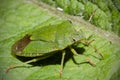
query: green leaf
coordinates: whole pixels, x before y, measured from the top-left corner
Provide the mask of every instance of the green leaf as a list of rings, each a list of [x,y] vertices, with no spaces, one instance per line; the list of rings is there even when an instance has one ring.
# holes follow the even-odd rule
[[[120,41],[119,37],[116,37],[116,35],[111,33],[100,30],[99,30],[95,28],[94,27],[92,31],[90,27],[92,26],[88,23],[80,22],[78,22],[78,18],[71,19],[71,15],[67,18],[67,15],[56,11],[57,10],[53,11],[52,10],[50,6],[43,6],[46,4],[39,2],[42,4],[38,6],[37,2],[32,1],[12,0],[1,0],[0,7],[0,79],[3,80],[62,80],[112,80],[119,80],[120,70]],[[63,74],[61,78],[60,79],[59,72],[60,68],[61,54],[57,53],[51,57],[48,58],[37,62],[33,64],[35,66],[29,67],[24,67],[16,68],[11,70],[7,73],[5,73],[6,69],[11,65],[14,65],[23,63],[23,62],[11,55],[11,48],[14,43],[25,36],[26,34],[31,32],[42,28],[42,27],[55,25],[58,26],[62,26],[58,24],[60,24],[66,21],[66,19],[71,21],[74,23],[70,24],[75,27],[75,29],[79,31],[80,28],[84,34],[85,37],[87,38],[92,35],[93,36],[89,39],[93,39],[96,40],[91,43],[91,44],[96,47],[99,52],[101,52],[104,57],[104,61],[99,59],[100,57],[94,50],[91,46],[84,46],[78,45],[78,46],[81,51],[78,50],[79,54],[82,54],[78,56],[73,56],[76,62],[79,63],[86,61],[86,58],[89,58],[97,65],[94,67],[87,63],[79,64],[79,65],[74,62],[71,55],[70,54],[69,49],[67,52],[64,69],[63,70]],[[98,33],[94,34],[96,29]],[[30,66],[30,64],[26,64],[25,66]],[[56,12],[55,14],[52,12]],[[59,15],[62,14],[62,16]],[[101,31],[100,33],[98,32]]]
[[[56,6],[62,8],[65,13],[72,15],[77,16],[86,20],[89,20],[90,19],[90,24],[91,23],[95,25],[97,26],[95,27],[99,27],[105,30],[114,32],[115,33],[119,36],[120,36],[120,25],[119,27],[120,23],[120,8],[118,4],[120,3],[120,1],[118,0],[55,0],[53,1],[49,0],[45,1],[47,0],[41,0],[44,2],[48,4],[52,5],[56,7]],[[92,16],[91,20],[90,18],[91,16]],[[54,4],[51,4],[52,3]]]

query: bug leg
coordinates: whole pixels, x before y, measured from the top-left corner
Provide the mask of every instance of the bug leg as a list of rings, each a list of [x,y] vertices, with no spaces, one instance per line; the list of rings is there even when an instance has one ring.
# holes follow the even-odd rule
[[[36,58],[25,62],[21,64],[9,66],[6,70],[6,74],[7,73],[12,69],[16,68],[23,67],[27,64],[34,62],[35,62],[41,59],[42,58]],[[29,67],[31,66],[26,66]]]
[[[94,62],[89,58],[86,59],[89,64],[93,66],[96,66],[96,64],[94,64]]]
[[[69,47],[71,51],[74,55],[79,55],[75,50],[75,49],[70,46]]]
[[[86,40],[82,40],[82,43],[86,46],[90,46],[94,49],[94,53],[95,51],[100,57],[101,55],[101,59],[104,59],[103,54],[102,56],[101,52],[99,52],[97,48],[94,48],[96,47],[91,44],[94,40],[95,39],[91,40],[85,39]]]
[[[96,64],[94,64],[94,62],[88,58],[87,58],[85,62],[82,63],[88,63],[93,66],[96,66]],[[76,55],[81,55],[79,54],[75,51],[75,49],[70,46],[70,49],[72,53]],[[75,61],[75,63],[76,63],[76,62]],[[77,64],[78,64],[78,63],[77,62]]]
[[[64,64],[65,54],[66,54],[64,50],[62,53],[61,65],[59,73],[61,78],[62,74]]]
[[[91,40],[85,39],[84,38],[81,42],[86,46],[92,45],[90,44],[95,40],[93,39]]]
[[[103,54],[102,56],[101,52],[99,52],[97,48],[94,46],[90,44],[90,46],[94,49],[94,53],[95,51],[101,58],[101,60],[104,59]]]
[[[96,66],[96,64],[89,58],[83,55],[78,54],[80,55],[77,56],[84,57],[85,58],[83,62],[78,63],[75,59],[76,58],[72,57],[73,62],[78,65],[86,63],[88,63],[93,66]]]

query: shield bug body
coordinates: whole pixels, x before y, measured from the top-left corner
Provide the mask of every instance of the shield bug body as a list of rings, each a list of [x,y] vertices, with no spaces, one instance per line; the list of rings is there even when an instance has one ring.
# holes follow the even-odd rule
[[[56,52],[61,51],[63,52],[61,53],[63,53],[61,62],[60,77],[62,74],[62,72],[64,60],[66,48],[70,48],[71,51],[75,54],[77,54],[73,47],[71,46],[75,45],[80,42],[85,39],[82,33],[75,30],[75,29],[71,23],[67,21],[66,22],[62,22],[62,23],[58,25],[54,25],[43,27],[37,30],[33,31],[30,33],[26,35],[21,39],[15,43],[12,47],[12,54],[16,56],[31,57],[38,57],[36,58],[31,60],[24,63],[29,63],[34,62],[39,60],[44,59],[50,56],[55,54]],[[11,67],[10,67],[6,70],[8,71],[13,68],[17,67],[17,66],[13,66]],[[21,65],[17,65],[19,66]]]

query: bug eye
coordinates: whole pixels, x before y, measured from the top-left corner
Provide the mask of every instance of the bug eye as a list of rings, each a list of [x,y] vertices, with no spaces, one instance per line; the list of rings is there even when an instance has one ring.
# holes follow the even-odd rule
[[[71,39],[75,42],[76,42],[76,39],[74,38]]]

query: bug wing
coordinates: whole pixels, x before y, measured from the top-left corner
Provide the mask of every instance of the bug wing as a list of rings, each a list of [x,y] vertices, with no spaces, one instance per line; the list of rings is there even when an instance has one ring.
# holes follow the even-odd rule
[[[34,57],[39,56],[43,56],[51,54],[55,52],[59,50],[55,47],[57,45],[55,44],[50,42],[42,41],[32,41],[23,49],[25,50],[23,50],[21,55],[24,56],[29,56],[27,57],[32,56],[36,56]],[[51,53],[51,52],[52,52],[52,53]]]
[[[23,56],[27,56],[25,57],[34,56],[44,56],[49,54],[53,54],[53,53],[64,49],[68,46],[73,44],[74,42],[73,38],[80,38],[80,36],[75,34],[77,34],[77,32],[74,28],[69,21],[65,21],[67,22],[62,22],[62,23],[58,25],[54,25],[43,27],[30,33],[31,37],[30,35],[30,40],[31,40],[27,46],[25,46],[25,48],[21,51],[20,55],[18,54],[16,55]]]
[[[44,27],[39,30],[36,31],[31,34],[32,36],[29,38],[32,40],[38,40],[46,42],[53,43],[53,46],[55,43],[56,47],[55,45],[56,48],[61,50],[74,43],[74,40],[72,39],[79,40],[81,38],[81,34],[80,36],[76,30],[75,30],[73,26],[69,21],[65,21],[65,22],[60,23],[62,24],[48,26]]]

